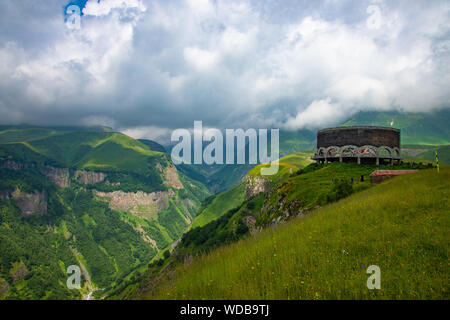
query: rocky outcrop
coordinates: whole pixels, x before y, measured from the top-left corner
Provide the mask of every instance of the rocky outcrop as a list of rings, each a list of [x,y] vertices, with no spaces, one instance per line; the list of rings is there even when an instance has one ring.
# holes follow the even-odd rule
[[[244,222],[247,227],[247,228],[251,229],[254,228],[254,227],[256,223],[256,218],[254,216],[248,215],[244,217]]]
[[[20,208],[21,212],[21,217],[27,217],[37,215],[43,215],[47,214],[47,202],[48,196],[45,190],[41,192],[37,191],[33,193],[24,193],[17,189],[10,195],[15,201],[16,205]]]
[[[53,183],[62,188],[65,188],[70,186],[70,173],[68,168],[57,168],[49,166],[39,167],[39,171],[43,174]]]
[[[135,193],[131,192],[116,191],[112,192],[102,192],[94,190],[94,194],[100,197],[109,199],[109,207],[114,210],[118,210],[130,213],[138,217],[151,220],[156,218],[159,211],[166,209],[169,203],[169,198],[174,196],[175,194],[173,190],[159,192],[147,193],[140,191]]]
[[[175,189],[184,189],[184,187],[180,180],[176,167],[172,164],[169,165],[163,169],[161,165],[158,162],[157,167],[164,176],[164,182],[166,185]]]
[[[70,186],[70,173],[68,168],[58,168],[46,165],[39,165],[32,163],[28,163],[18,162],[11,159],[7,159],[9,160],[3,162],[0,166],[0,168],[13,170],[16,171],[23,170],[31,168],[37,168],[41,174],[45,175],[51,182],[63,188]]]
[[[102,172],[88,171],[80,170],[76,170],[74,173],[74,177],[77,182],[81,184],[90,185],[96,184],[102,182],[107,178],[107,174],[106,174]]]
[[[102,182],[107,178],[107,174],[102,172],[89,171],[81,170],[77,170],[73,171],[66,168],[59,168],[46,165],[39,165],[32,163],[26,163],[14,161],[13,159],[9,159],[0,164],[0,168],[9,169],[16,171],[28,169],[33,168],[37,168],[41,174],[45,175],[51,182],[62,188],[70,187],[71,175],[71,171],[75,179],[78,183],[87,185],[91,185]],[[176,182],[175,178],[171,179]]]
[[[17,171],[30,168],[35,166],[30,164],[17,162],[15,161],[10,159],[5,161],[0,165],[1,170],[2,169],[8,169],[12,170]]]
[[[11,277],[13,282],[21,280],[26,276],[29,272],[24,263],[22,262],[14,262],[10,271]]]
[[[256,176],[250,175],[248,173],[244,179],[246,187],[245,190],[245,200],[246,200],[263,192],[267,192],[269,190],[270,186],[269,181],[266,179],[260,176]]]

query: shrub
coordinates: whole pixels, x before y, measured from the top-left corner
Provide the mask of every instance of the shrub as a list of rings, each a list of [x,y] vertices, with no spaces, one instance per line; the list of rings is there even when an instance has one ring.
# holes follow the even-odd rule
[[[340,179],[335,182],[332,193],[327,196],[327,201],[328,203],[332,202],[337,201],[350,195],[353,193],[353,186],[351,182],[346,179]]]

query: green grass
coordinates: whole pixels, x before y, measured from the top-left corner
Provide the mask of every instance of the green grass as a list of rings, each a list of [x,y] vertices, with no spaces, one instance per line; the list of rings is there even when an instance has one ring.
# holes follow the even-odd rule
[[[294,173],[300,169],[307,166],[314,162],[310,158],[313,156],[314,152],[296,152],[292,154],[284,157],[283,157],[278,160],[279,167],[278,174],[271,176],[266,176],[267,178],[272,179],[278,178]],[[261,176],[261,168],[266,168],[270,166],[269,164],[261,164],[251,169],[248,173],[254,176]]]
[[[324,165],[313,164],[279,181],[275,181],[265,201],[265,210],[257,217],[257,225],[265,225],[284,212],[288,211],[290,215],[296,215],[299,210],[310,210],[318,206],[326,205],[330,200],[326,197],[332,194],[336,181],[343,180],[350,181],[353,177],[353,190],[356,192],[370,187],[369,175],[375,170],[381,168],[374,165],[360,165],[349,163],[341,163],[335,162]],[[360,182],[361,175],[364,175],[364,181]],[[395,167],[388,167],[395,170]]]
[[[190,228],[194,228],[203,226],[225,214],[228,211],[239,206],[244,200],[244,195],[245,185],[242,183],[237,186],[215,196],[211,203],[205,208],[201,212],[196,218],[192,224]]]
[[[254,238],[249,238],[196,259],[191,265],[179,267],[177,278],[163,282],[156,295],[141,297],[152,299],[449,299],[448,282],[449,212],[450,168],[443,168],[438,176],[435,169],[395,178],[313,212],[309,215],[274,228],[267,229]],[[371,264],[381,267],[381,290],[367,290],[366,283],[368,276],[366,270]]]
[[[0,132],[0,143],[8,143],[28,141],[40,139],[45,138],[59,134],[62,134],[63,132],[55,130],[44,128],[9,128]]]
[[[32,161],[40,163],[47,162],[62,167],[108,171],[127,171],[144,174],[154,169],[149,167],[149,159],[163,159],[163,153],[151,150],[148,146],[132,138],[120,133],[102,132],[70,132],[66,133],[48,129],[34,129],[29,133],[30,129],[19,130],[13,129],[0,132],[0,154],[13,156],[15,160],[26,161]],[[11,131],[16,134],[14,138],[2,139],[4,135],[11,136]],[[32,136],[34,132],[37,136],[31,140],[28,135]],[[36,130],[44,131],[36,134]],[[23,141],[16,140],[23,137]],[[14,142],[6,142],[10,140]]]

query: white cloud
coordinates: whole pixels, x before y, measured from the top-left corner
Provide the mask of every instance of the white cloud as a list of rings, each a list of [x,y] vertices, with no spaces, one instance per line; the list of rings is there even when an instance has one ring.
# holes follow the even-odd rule
[[[199,48],[195,47],[189,47],[184,49],[184,57],[187,63],[192,66],[198,71],[207,71],[212,69],[217,64],[218,60],[218,55],[214,52],[203,50]]]
[[[146,8],[141,0],[100,0],[102,1],[94,0],[89,0],[86,4],[83,10],[83,14],[89,16],[106,16],[110,14],[112,10],[117,9],[125,10],[132,9],[136,9],[141,12],[145,12]]]
[[[325,127],[331,124],[335,123],[340,120],[344,120],[347,115],[343,114],[340,103],[332,103],[330,98],[325,99],[317,101],[313,101],[306,109],[300,111],[295,118],[289,118],[285,125],[286,129],[291,129],[306,128],[310,129],[318,127]]]
[[[160,141],[166,143],[170,143],[170,138],[171,130],[166,128],[162,128],[155,126],[150,126],[146,127],[142,127],[126,128],[120,129],[118,130],[127,135],[136,139],[146,139]]]
[[[262,126],[275,123],[285,128],[294,129],[332,124],[359,110],[385,110],[426,111],[449,106],[450,88],[449,20],[450,5],[444,1],[412,3],[376,1],[360,2],[350,16],[348,1],[318,1],[300,8],[284,2],[225,0],[207,1],[182,0],[166,1],[134,0],[89,0],[84,10],[81,31],[72,31],[65,28],[57,0],[45,2],[48,16],[39,17],[27,3],[6,0],[0,3],[0,25],[4,29],[0,37],[0,116],[3,121],[62,124],[107,121],[123,129],[151,127],[165,128],[190,127],[194,120],[203,120],[205,126]],[[374,11],[368,6],[378,6],[379,19],[368,28],[367,21]],[[15,25],[9,18],[13,13],[23,17],[21,25]],[[15,32],[19,27],[27,27],[26,32]]]

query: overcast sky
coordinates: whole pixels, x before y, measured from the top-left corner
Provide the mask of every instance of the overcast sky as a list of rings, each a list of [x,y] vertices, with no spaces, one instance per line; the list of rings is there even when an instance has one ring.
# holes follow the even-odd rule
[[[25,123],[43,125],[108,125],[137,137],[154,138],[176,128],[193,127],[193,120],[203,120],[204,126],[221,128],[258,127],[289,129],[314,128],[337,124],[359,110],[382,110],[429,111],[449,107],[450,89],[450,1],[444,1],[257,0],[167,0],[161,1],[139,0],[0,0],[0,122],[4,124]],[[69,28],[65,23],[68,17],[65,12],[69,4],[77,4],[82,12],[79,29]]]

